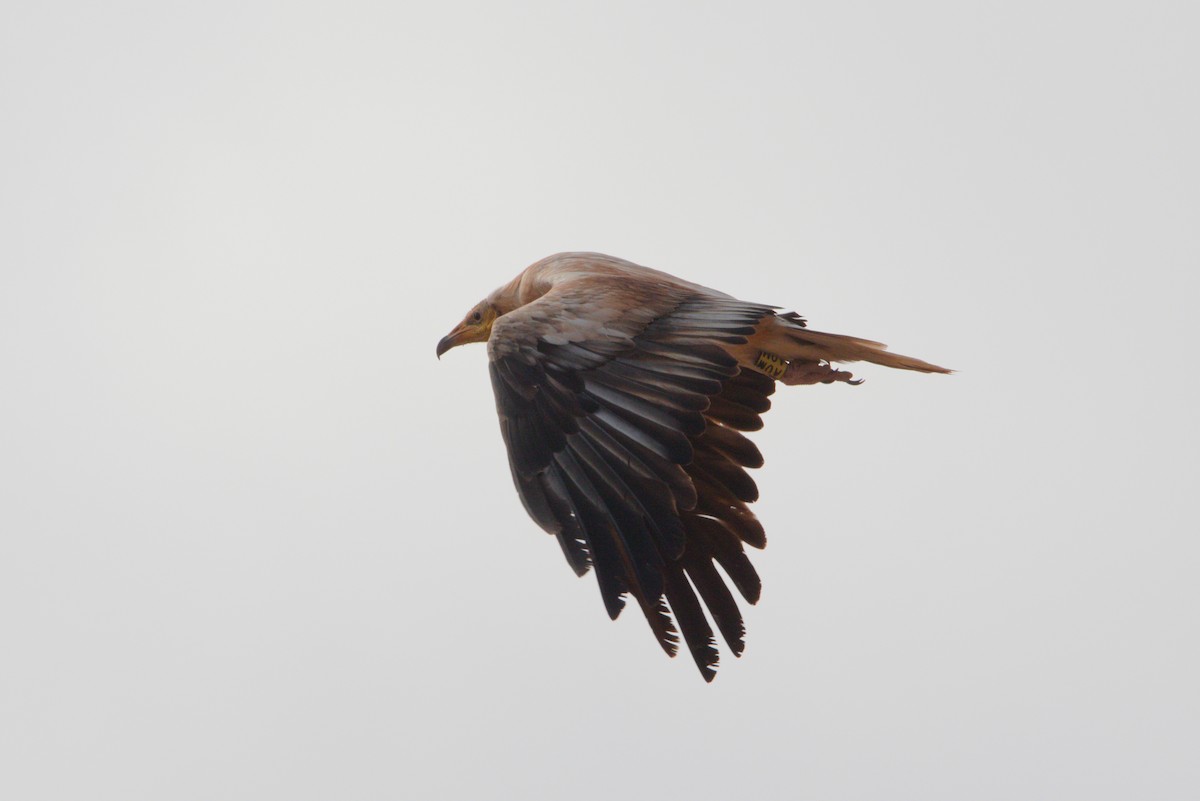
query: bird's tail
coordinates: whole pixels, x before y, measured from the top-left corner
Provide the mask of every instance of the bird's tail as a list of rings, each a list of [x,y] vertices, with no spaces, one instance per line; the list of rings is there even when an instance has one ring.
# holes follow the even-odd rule
[[[915,358],[888,351],[885,344],[859,338],[804,329],[785,329],[785,336],[789,345],[781,355],[790,360],[795,359],[822,360],[829,362],[865,361],[889,367],[929,373],[951,373],[949,369]]]
[[[951,373],[949,369],[912,357],[890,352],[883,343],[849,336],[810,330],[789,320],[776,317],[773,325],[753,338],[752,343],[760,351],[755,358],[755,367],[786,384],[830,383],[836,381],[854,382],[850,373],[834,369],[830,364],[865,361],[893,368],[930,373]]]

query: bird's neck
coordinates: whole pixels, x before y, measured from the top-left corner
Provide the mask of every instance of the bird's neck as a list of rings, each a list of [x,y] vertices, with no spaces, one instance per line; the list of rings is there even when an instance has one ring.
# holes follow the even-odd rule
[[[503,315],[534,301],[551,289],[552,283],[536,271],[526,270],[507,284],[497,289],[489,296],[488,301],[496,310],[498,315]]]

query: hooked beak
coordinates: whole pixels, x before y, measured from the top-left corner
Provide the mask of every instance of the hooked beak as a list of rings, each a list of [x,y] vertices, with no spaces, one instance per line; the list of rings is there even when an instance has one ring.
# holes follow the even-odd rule
[[[437,343],[436,354],[439,360],[444,353],[453,348],[463,343],[464,328],[460,325],[454,329]]]
[[[452,335],[448,335],[440,340],[437,345],[436,352],[437,357],[440,361],[440,358],[443,354],[454,346]]]

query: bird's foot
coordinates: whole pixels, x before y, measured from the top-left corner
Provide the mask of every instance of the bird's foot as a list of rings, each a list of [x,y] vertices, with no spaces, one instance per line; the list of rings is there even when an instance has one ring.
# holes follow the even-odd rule
[[[852,372],[837,370],[825,361],[818,362],[799,360],[789,362],[785,371],[779,380],[786,385],[805,385],[810,384],[844,382],[854,385],[862,384],[862,379],[854,380]]]

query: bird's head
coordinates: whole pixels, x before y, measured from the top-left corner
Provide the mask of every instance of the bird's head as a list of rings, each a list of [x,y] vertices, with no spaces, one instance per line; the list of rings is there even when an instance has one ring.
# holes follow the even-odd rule
[[[436,351],[438,358],[450,349],[464,344],[487,341],[490,335],[493,324],[498,316],[495,306],[488,300],[481,302],[471,309],[464,318],[450,333],[439,341]]]

